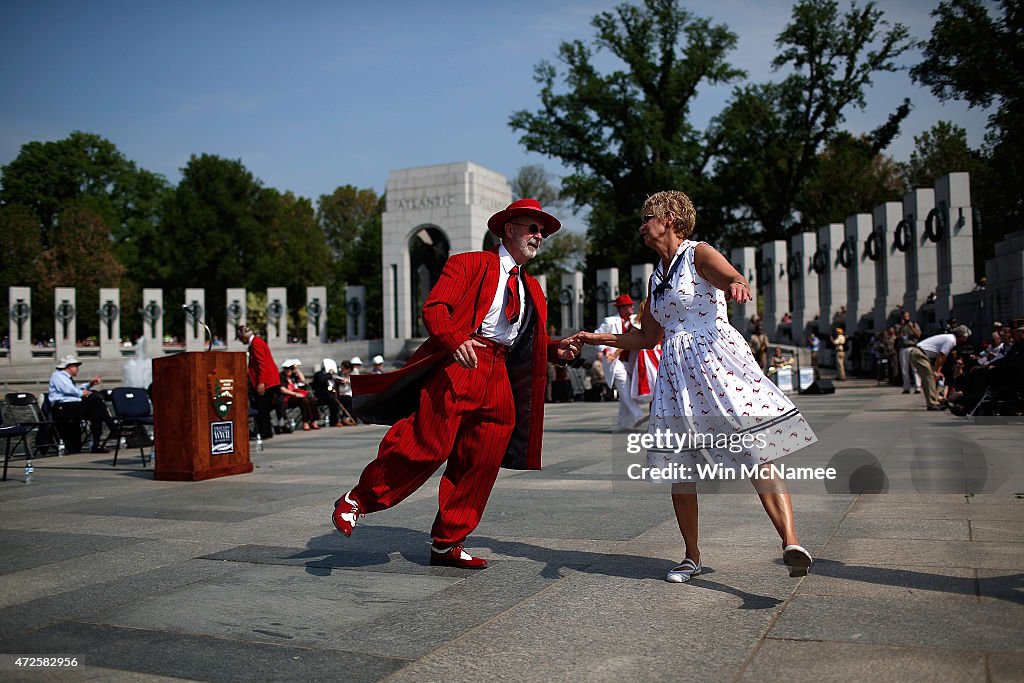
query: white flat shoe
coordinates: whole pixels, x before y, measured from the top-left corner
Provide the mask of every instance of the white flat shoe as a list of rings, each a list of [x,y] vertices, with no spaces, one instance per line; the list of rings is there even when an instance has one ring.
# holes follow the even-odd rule
[[[807,575],[809,568],[813,565],[813,560],[807,550],[799,545],[789,545],[784,548],[783,559],[790,571],[790,577],[802,577]]]
[[[681,583],[688,582],[694,576],[700,575],[702,571],[702,565],[699,559],[695,564],[691,559],[687,558],[667,573],[666,581],[676,583]]]

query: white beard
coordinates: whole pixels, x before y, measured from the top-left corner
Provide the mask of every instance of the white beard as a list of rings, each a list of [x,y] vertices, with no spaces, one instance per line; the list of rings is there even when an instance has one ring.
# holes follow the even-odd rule
[[[523,236],[518,245],[521,251],[528,259],[532,259],[537,255],[539,244],[533,243],[529,237]]]

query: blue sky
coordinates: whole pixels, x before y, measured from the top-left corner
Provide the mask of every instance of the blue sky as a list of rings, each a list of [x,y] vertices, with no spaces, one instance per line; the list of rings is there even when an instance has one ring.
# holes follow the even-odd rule
[[[10,163],[25,142],[62,139],[75,129],[99,134],[114,142],[128,158],[176,183],[191,154],[208,153],[239,160],[267,185],[314,199],[344,183],[383,191],[390,169],[469,160],[511,176],[524,164],[541,163],[556,175],[564,171],[556,160],[525,152],[507,123],[510,112],[539,105],[533,67],[541,59],[555,60],[560,41],[591,37],[590,17],[619,3],[612,0],[485,2],[241,2],[230,0],[117,0],[12,2],[6,1],[0,30],[0,93],[0,164]],[[942,118],[966,127],[972,147],[982,142],[987,113],[956,103],[941,104],[902,73],[880,77],[867,96],[867,110],[849,112],[846,128],[858,133],[877,127],[906,95],[916,106],[889,153],[904,161],[913,149],[913,138]],[[779,77],[770,69],[776,35],[788,21],[792,3],[774,0],[698,0],[685,4],[694,14],[725,23],[739,35],[739,46],[729,59],[757,82]],[[938,1],[882,0],[877,3],[890,21],[905,23],[915,38],[927,39],[933,22],[929,14]],[[731,88],[704,89],[693,111],[693,121],[701,126],[722,108]],[[912,66],[919,58],[915,51],[903,61]]]

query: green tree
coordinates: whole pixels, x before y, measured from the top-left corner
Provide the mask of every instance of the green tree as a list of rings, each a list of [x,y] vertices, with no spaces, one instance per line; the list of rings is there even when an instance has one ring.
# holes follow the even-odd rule
[[[525,198],[532,198],[538,200],[543,208],[554,208],[561,205],[560,193],[555,177],[540,164],[532,164],[521,167],[511,182],[512,195],[514,200]]]
[[[383,337],[382,256],[382,216],[385,197],[381,197],[379,205],[380,210],[362,225],[351,253],[342,272],[343,281],[349,284],[366,286],[366,318],[368,339]]]
[[[164,287],[171,290],[170,300],[179,300],[184,286],[203,286],[206,290],[208,321],[218,334],[224,329],[226,288],[239,286],[254,289],[278,286],[286,287],[293,311],[305,304],[305,286],[325,284],[329,276],[329,251],[310,200],[263,186],[241,162],[206,154],[192,157],[183,171],[182,180],[167,202],[162,233],[166,237],[160,249],[162,254],[159,278]],[[176,307],[168,307],[168,313],[177,316]]]
[[[361,189],[351,185],[337,187],[330,195],[320,195],[317,204],[316,219],[324,235],[336,261],[344,260],[365,224],[381,212],[380,199],[373,189]]]
[[[540,85],[541,108],[535,112],[520,110],[510,117],[510,127],[523,133],[520,141],[526,148],[561,160],[573,172],[563,180],[562,194],[577,208],[589,207],[588,226],[593,249],[590,266],[623,265],[652,257],[636,237],[637,212],[648,193],[666,188],[686,189],[698,203],[705,191],[704,172],[711,154],[703,135],[688,119],[700,86],[731,83],[745,74],[727,63],[725,56],[736,47],[737,36],[725,26],[691,15],[678,0],[644,0],[640,5],[622,4],[591,19],[596,34],[591,47],[579,40],[562,43],[558,52],[565,71],[544,60],[535,67],[535,79]],[[595,51],[607,51],[624,66],[604,75],[593,65]],[[565,89],[555,86],[560,78]]]
[[[800,223],[809,227],[844,221],[846,216],[862,212],[870,212],[876,205],[903,197],[903,182],[900,165],[891,158],[877,152],[868,136],[856,136],[843,132],[831,139],[823,153],[819,155],[814,172],[804,184],[794,207],[801,217]]]
[[[362,189],[349,185],[339,187],[329,195],[320,195],[317,208],[317,221],[326,237],[331,253],[331,271],[328,286],[328,335],[334,338],[341,338],[346,334],[347,304],[345,288],[348,284],[366,286],[367,335],[371,338],[382,337],[383,317],[382,301],[381,242],[382,216],[385,206],[384,197],[379,197],[373,189]]]
[[[99,303],[99,287],[120,287],[125,270],[117,259],[112,246],[111,229],[104,214],[103,202],[86,197],[68,202],[58,217],[58,227],[51,234],[51,246],[41,255],[39,287],[51,297],[54,287],[76,287],[77,333],[81,337],[98,335],[99,327],[98,311]]]
[[[143,284],[153,281],[153,274],[161,269],[161,244],[166,238],[163,229],[164,210],[174,190],[163,176],[140,169],[123,177],[110,196],[116,215],[116,224],[113,230],[114,248],[119,259],[126,269],[126,276],[132,283]]]
[[[939,121],[930,129],[914,137],[915,147],[908,162],[903,165],[903,172],[906,190],[921,187],[931,187],[936,178],[951,172],[966,171],[976,176],[985,163],[973,153],[967,142],[966,129],[946,121]]]
[[[96,134],[75,131],[64,139],[52,142],[30,142],[22,146],[18,156],[9,164],[2,167],[2,186],[0,190],[0,203],[25,205],[31,208],[40,220],[40,238],[44,248],[50,245],[50,232],[56,227],[58,216],[68,204],[83,196],[104,201],[96,206],[110,215],[115,236],[119,238],[142,216],[152,220],[156,196],[166,189],[166,181],[160,176],[140,170],[120,152],[113,143]]]
[[[817,227],[802,223],[796,207],[805,184],[814,177],[819,160],[828,143],[838,135],[848,107],[865,108],[864,94],[876,74],[897,71],[896,59],[911,46],[907,29],[901,24],[890,25],[871,1],[861,8],[854,5],[842,15],[835,0],[801,0],[792,9],[791,21],[775,40],[780,51],[772,63],[777,70],[787,66],[794,71],[780,82],[749,86],[735,90],[733,100],[717,118],[711,132],[718,157],[714,167],[721,205],[710,215],[747,230],[759,228],[766,239],[780,239],[799,227]],[[875,154],[884,149],[898,132],[900,122],[909,112],[909,101],[903,101],[884,125],[872,133],[871,145]]]
[[[293,336],[305,337],[305,318],[306,286],[327,284],[331,270],[329,249],[315,217],[315,212],[309,199],[297,197],[289,192],[281,193],[273,189],[261,189],[256,212],[263,244],[251,253],[251,267],[247,286],[263,288],[271,286],[282,286],[287,288]]]
[[[206,290],[206,320],[216,335],[224,331],[220,318],[225,308],[226,287],[253,286],[252,271],[256,253],[263,248],[263,229],[256,217],[256,204],[262,190],[260,182],[237,160],[228,160],[212,155],[192,156],[182,171],[182,179],[166,203],[154,280],[165,289],[164,296],[167,302],[182,301],[185,287],[202,285]],[[170,329],[180,329],[183,324],[183,315],[176,305],[167,304],[165,325]]]
[[[43,251],[40,242],[38,227],[39,221],[30,208],[20,205],[0,206],[0,254],[4,254],[0,266],[0,295],[6,300],[9,286],[33,286],[37,284],[39,273],[38,268]]]
[[[1024,191],[1019,180],[1024,174],[1024,76],[1024,9],[1019,0],[1001,0],[1002,17],[993,18],[980,0],[944,0],[931,14],[937,20],[924,47],[924,60],[911,70],[911,76],[943,100],[962,99],[972,107],[996,107],[990,118],[985,153],[987,164],[973,180],[972,187],[976,204],[982,208],[984,219],[983,239],[990,248],[1003,235],[1018,228],[1024,215]]]
[[[36,217],[34,229],[39,243],[44,248],[52,245],[62,211],[75,201],[89,199],[94,210],[102,213],[106,224],[110,226],[116,257],[128,269],[121,284],[122,328],[126,333],[140,326],[135,306],[128,304],[138,297],[139,283],[151,282],[161,263],[159,252],[161,205],[171,188],[162,176],[138,168],[119,151],[114,144],[98,135],[76,131],[64,139],[51,142],[31,142],[24,145],[15,160],[3,167],[0,182],[0,203],[7,206],[22,205],[30,208]],[[51,292],[39,292],[48,298]]]

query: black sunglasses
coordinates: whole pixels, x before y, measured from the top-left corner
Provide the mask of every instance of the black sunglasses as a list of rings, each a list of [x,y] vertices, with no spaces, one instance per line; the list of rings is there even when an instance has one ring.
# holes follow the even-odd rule
[[[655,218],[656,218],[655,214],[646,214],[642,216],[642,225],[646,225],[649,221]]]
[[[542,234],[543,228],[536,223],[532,223],[528,224],[522,223],[512,222],[513,225],[517,225],[521,226],[526,227],[531,234]]]

